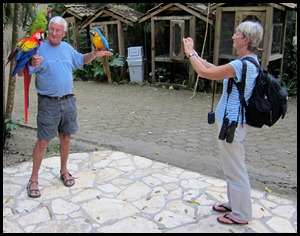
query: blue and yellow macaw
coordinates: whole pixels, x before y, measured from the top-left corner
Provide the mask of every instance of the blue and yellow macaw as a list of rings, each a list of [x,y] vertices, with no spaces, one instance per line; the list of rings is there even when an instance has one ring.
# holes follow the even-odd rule
[[[25,118],[25,124],[27,124],[28,120],[28,116],[29,94],[30,77],[29,70],[29,62],[32,57],[32,56],[36,54],[40,46],[41,41],[44,39],[44,31],[40,30],[35,31],[30,37],[26,38],[24,38],[18,42],[16,46],[13,51],[12,51],[8,57],[8,62],[4,65],[6,65],[13,59],[17,60],[16,61],[16,65],[12,73],[12,77],[15,77],[18,71],[23,70],[24,78],[24,96]]]
[[[102,33],[100,29],[96,27],[93,27],[90,31],[91,36],[92,34],[92,43],[96,51],[97,50],[107,51],[111,50],[109,48],[108,42],[106,38]],[[109,60],[108,56],[104,56],[103,55],[102,60],[104,71],[104,73],[107,74],[109,73],[109,67],[108,60]]]

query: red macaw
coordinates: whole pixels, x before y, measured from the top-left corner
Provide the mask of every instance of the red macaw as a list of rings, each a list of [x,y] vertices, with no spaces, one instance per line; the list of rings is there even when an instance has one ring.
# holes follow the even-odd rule
[[[18,42],[16,46],[9,56],[6,65],[14,58],[16,61],[16,65],[12,73],[12,77],[15,77],[18,71],[22,69],[23,69],[24,77],[24,97],[25,119],[25,124],[27,124],[28,120],[28,116],[29,94],[30,77],[29,72],[29,62],[32,57],[32,56],[36,54],[40,46],[41,41],[44,39],[44,31],[40,30],[35,31],[30,37],[26,38],[24,38]]]
[[[90,34],[92,35],[92,43],[95,49],[96,50],[110,51],[109,47],[108,42],[106,38],[102,33],[100,29],[96,27],[94,27],[90,30]],[[108,56],[104,56],[103,55],[102,60],[104,71],[105,74],[108,74],[109,72]]]

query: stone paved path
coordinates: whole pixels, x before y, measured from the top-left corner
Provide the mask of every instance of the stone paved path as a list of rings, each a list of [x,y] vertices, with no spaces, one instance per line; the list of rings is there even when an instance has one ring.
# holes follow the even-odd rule
[[[28,198],[25,187],[29,178],[31,170],[31,163],[26,162],[3,170],[3,233],[98,233],[102,232],[139,233],[293,233],[297,232],[297,207],[296,203],[283,197],[252,189],[253,213],[254,219],[248,225],[240,226],[219,224],[216,219],[220,214],[212,211],[212,204],[226,202],[226,185],[223,180],[203,175],[198,173],[151,160],[146,158],[116,151],[103,151],[98,152],[70,154],[69,168],[77,183],[70,188],[65,187],[59,178],[59,156],[44,158],[40,171],[39,181],[42,197],[35,199]]]

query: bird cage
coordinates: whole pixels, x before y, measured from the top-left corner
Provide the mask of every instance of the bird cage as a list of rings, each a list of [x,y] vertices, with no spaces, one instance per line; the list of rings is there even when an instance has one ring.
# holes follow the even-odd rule
[[[183,60],[185,55],[184,54],[182,38],[185,37],[185,20],[171,20],[170,23],[170,58],[176,60]]]
[[[257,54],[262,66],[266,68],[270,61],[280,60],[281,65],[280,72],[282,68],[284,49],[285,32],[286,16],[285,18],[286,13],[283,8],[274,4],[248,4],[250,5],[236,6],[217,7],[216,10],[215,43],[214,48],[214,64],[224,64],[231,60],[236,59],[237,55],[233,45],[232,36],[235,32],[236,27],[242,22],[249,20],[251,21],[260,22],[264,30],[263,39],[258,48],[254,53]]]

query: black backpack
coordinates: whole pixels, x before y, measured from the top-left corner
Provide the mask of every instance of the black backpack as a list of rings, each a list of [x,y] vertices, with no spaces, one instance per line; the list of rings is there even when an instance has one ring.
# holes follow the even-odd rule
[[[242,109],[242,115],[245,108],[246,122],[248,125],[253,127],[260,128],[264,125],[266,125],[270,127],[275,124],[280,117],[283,119],[287,111],[287,107],[288,93],[286,88],[282,87],[276,78],[265,69],[262,69],[255,59],[251,57],[246,57],[242,59],[243,64],[242,79],[240,83],[234,82],[238,88]],[[245,100],[244,94],[245,86],[245,81],[247,66],[246,62],[243,60],[247,60],[253,63],[259,69],[259,73],[256,79],[256,82],[251,96],[248,101],[248,106]]]

